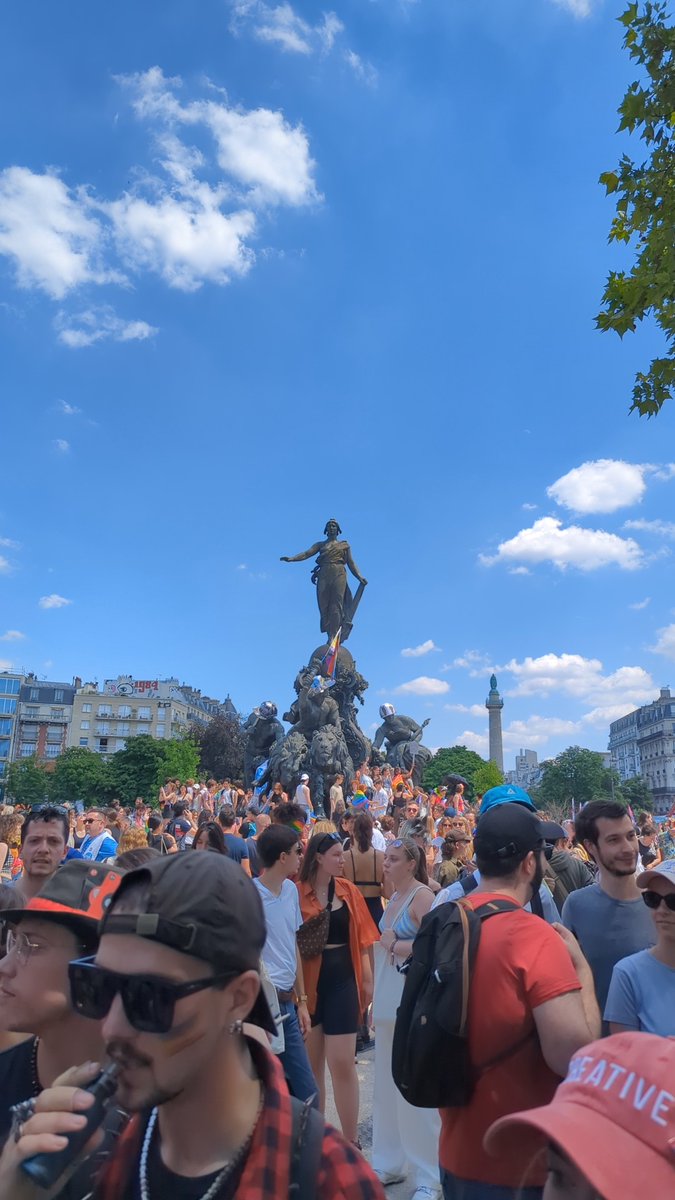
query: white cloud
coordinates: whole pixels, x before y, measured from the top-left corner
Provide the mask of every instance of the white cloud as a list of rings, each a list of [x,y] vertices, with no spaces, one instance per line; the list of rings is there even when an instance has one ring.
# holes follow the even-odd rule
[[[11,670],[14,664],[11,660],[0,659],[0,670]]]
[[[39,288],[58,300],[83,284],[128,283],[126,272],[152,271],[173,287],[192,291],[207,281],[222,285],[247,272],[256,260],[250,242],[258,233],[261,214],[276,206],[299,207],[320,201],[308,139],[302,125],[287,122],[283,113],[264,108],[249,110],[212,98],[181,103],[177,94],[183,81],[166,77],[159,67],[118,81],[128,88],[136,116],[148,126],[158,149],[156,175],[137,168],[129,172],[136,183],[119,197],[96,197],[90,187],[71,189],[54,173],[37,174],[17,165],[0,172],[0,252],[14,260],[19,286]],[[117,317],[89,320],[89,309],[73,321],[60,315],[57,325],[61,342],[75,349],[106,338],[119,341],[143,340],[156,331],[144,321],[123,322]],[[336,18],[328,13],[315,28],[322,44],[329,47],[337,34]],[[206,131],[211,143],[205,152],[181,141],[176,132],[194,128],[201,139]]]
[[[9,642],[14,642],[24,640],[26,636],[24,633],[16,630],[7,630],[4,634],[0,636],[0,641]]]
[[[344,56],[345,60],[358,78],[368,85],[373,86],[376,84],[378,77],[377,71],[373,65],[364,59],[352,49],[346,49]]]
[[[447,666],[447,669],[459,668],[468,670],[470,675],[474,677],[482,676],[487,672],[492,670],[492,660],[482,652],[473,649],[469,649]]]
[[[616,565],[625,570],[635,570],[643,564],[642,548],[631,538],[626,539],[602,530],[593,530],[573,525],[564,528],[561,521],[551,517],[536,520],[532,527],[522,530],[512,538],[500,544],[495,555],[480,555],[480,561],[487,566],[500,562],[552,563],[561,570],[572,566],[584,571],[595,570],[603,566]]]
[[[403,657],[414,658],[424,656],[431,652],[439,651],[441,649],[430,639],[414,647],[401,649],[401,654]]]
[[[584,714],[582,719],[584,724],[601,727],[606,729],[610,723],[616,720],[634,710],[636,706],[635,702],[625,701],[614,704],[599,706]]]
[[[401,685],[394,689],[394,694],[403,695],[436,696],[446,694],[450,689],[450,685],[445,681],[435,678],[425,676],[421,676]]]
[[[570,12],[574,16],[581,19],[588,18],[593,11],[593,0],[554,0],[554,3]]]
[[[330,53],[336,40],[344,30],[344,24],[334,12],[323,12],[321,20],[313,24],[299,15],[289,2],[284,2],[277,5],[268,4],[261,0],[230,0],[232,15],[231,29],[235,33],[249,31],[257,40],[276,45],[284,52],[307,56],[317,53]]]
[[[484,705],[476,704],[468,706],[463,704],[445,704],[443,707],[445,711],[458,712],[487,720],[488,714]]]
[[[136,320],[128,321],[118,317],[110,306],[102,306],[88,309],[73,315],[59,313],[55,321],[58,332],[58,339],[65,345],[73,349],[87,347],[103,340],[122,342],[137,340],[145,340],[155,335],[159,330],[144,321]],[[69,415],[81,411],[67,406],[64,411]]]
[[[509,574],[519,576],[527,576],[531,574],[529,568],[522,566],[517,566],[509,569]]]
[[[70,443],[65,439],[59,438],[54,440],[53,445],[55,450],[59,453],[63,454],[67,454],[70,450]]]
[[[619,460],[601,459],[587,462],[571,470],[547,488],[547,494],[560,505],[579,513],[611,513],[622,507],[629,507],[641,501],[646,489],[644,466]]]
[[[581,727],[579,722],[561,718],[534,715],[524,720],[513,720],[503,732],[503,740],[505,748],[535,747],[543,744],[555,737],[571,737],[578,734]]]
[[[655,653],[675,661],[675,623],[657,630],[657,640],[654,646],[649,648]]]
[[[556,695],[573,698],[593,705],[613,704],[624,701],[633,707],[653,698],[656,686],[650,674],[640,666],[624,666],[608,674],[603,674],[603,663],[598,659],[589,659],[577,654],[561,654],[548,653],[539,657],[526,657],[523,661],[512,660],[498,670],[510,672],[516,678],[516,687],[506,692],[507,696]]]
[[[70,416],[81,414],[81,409],[62,400],[59,400],[60,411],[65,415]]]
[[[487,734],[479,734],[474,731],[469,730],[465,730],[453,740],[456,745],[462,745],[474,751],[485,758],[487,758],[488,750],[488,738]]]
[[[640,601],[633,603],[628,606],[631,610],[638,611],[644,610],[650,603],[652,598],[648,597]]]
[[[20,544],[14,540],[9,538],[4,537],[0,537],[0,544],[3,548],[14,549],[20,549]]]
[[[46,610],[52,609],[56,609],[71,605],[73,601],[65,598],[55,593],[41,597],[38,602],[39,607]]]
[[[539,506],[533,503],[526,502],[521,505],[523,510],[528,511],[532,511],[536,510]]]
[[[100,223],[92,214],[87,195],[73,192],[55,174],[36,174],[22,166],[11,166],[0,173],[0,251],[14,262],[19,286],[26,288],[37,287],[56,299],[60,299],[77,286],[88,283],[102,283],[121,279],[117,273],[104,268],[101,260],[103,248],[104,232]]]
[[[675,538],[675,522],[669,522],[658,519],[651,520],[641,519],[625,521],[622,528],[650,533],[670,538]]]
[[[0,555],[0,573],[9,573],[11,570],[11,564],[8,559],[4,556]]]

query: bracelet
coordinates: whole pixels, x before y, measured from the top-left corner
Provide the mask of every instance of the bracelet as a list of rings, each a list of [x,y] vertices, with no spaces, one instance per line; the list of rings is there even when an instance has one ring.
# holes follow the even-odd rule
[[[399,939],[396,938],[392,943],[390,949],[390,953],[392,961],[395,955],[395,947],[397,946]]]
[[[296,993],[296,1004],[307,1004],[307,994],[297,995]]]

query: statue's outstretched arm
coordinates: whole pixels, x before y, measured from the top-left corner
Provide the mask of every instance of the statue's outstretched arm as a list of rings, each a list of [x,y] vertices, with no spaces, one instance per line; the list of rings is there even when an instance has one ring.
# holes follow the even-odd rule
[[[353,575],[358,579],[360,583],[367,584],[367,580],[363,577],[354,561],[351,552],[349,548],[346,559],[346,564]]]
[[[385,726],[381,725],[377,731],[373,740],[372,744],[374,749],[379,749],[383,742],[385,735]]]
[[[307,560],[320,551],[322,543],[319,542],[315,543],[306,551],[294,556],[282,556],[279,560],[285,562],[299,562]]]

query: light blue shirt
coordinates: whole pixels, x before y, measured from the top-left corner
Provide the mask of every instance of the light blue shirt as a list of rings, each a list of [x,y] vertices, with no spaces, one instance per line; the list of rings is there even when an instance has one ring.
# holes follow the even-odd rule
[[[620,1023],[631,1030],[642,1031],[664,1037],[675,1037],[675,969],[659,961],[650,950],[643,950],[622,959],[616,963],[613,971],[604,1013],[604,1021]]]
[[[546,884],[542,883],[540,889],[543,917],[549,924],[560,923],[560,916],[551,893]],[[432,905],[432,909],[446,902],[461,899],[465,894],[461,881],[441,890],[437,895]],[[480,884],[481,880],[480,870],[476,870],[473,874],[476,884]],[[525,911],[532,912],[530,903],[524,906]],[[494,891],[498,893],[499,887],[495,886]],[[470,891],[469,895],[474,894]]]

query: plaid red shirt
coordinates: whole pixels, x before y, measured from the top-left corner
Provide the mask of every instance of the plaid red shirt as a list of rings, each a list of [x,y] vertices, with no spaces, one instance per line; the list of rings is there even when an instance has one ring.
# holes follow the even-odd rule
[[[290,1097],[280,1062],[257,1041],[247,1041],[258,1074],[265,1088],[265,1100],[236,1194],[250,1200],[284,1200],[288,1195],[292,1149],[292,1115]],[[315,1196],[319,1200],[385,1200],[382,1186],[360,1153],[330,1126],[326,1124]],[[131,1180],[138,1169],[142,1139],[148,1116],[144,1114],[132,1118],[103,1169],[94,1193],[95,1200],[117,1200],[125,1194]]]

